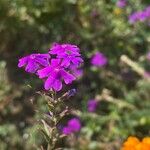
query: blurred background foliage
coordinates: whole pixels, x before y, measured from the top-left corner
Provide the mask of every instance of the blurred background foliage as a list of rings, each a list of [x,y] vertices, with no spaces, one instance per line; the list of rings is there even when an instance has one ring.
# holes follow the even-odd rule
[[[75,143],[71,142],[68,146],[83,150],[88,149],[110,149],[108,150],[118,149],[124,140],[131,135],[135,135],[141,138],[150,135],[150,86],[148,81],[141,76],[131,67],[119,60],[122,55],[127,55],[133,61],[141,67],[148,71],[150,63],[146,60],[146,55],[150,48],[150,27],[143,23],[138,23],[134,25],[129,24],[128,19],[128,15],[135,11],[144,9],[150,3],[149,0],[138,0],[135,4],[135,0],[130,0],[125,8],[118,8],[116,5],[116,0],[38,0],[0,0],[0,91],[0,150],[27,150],[40,149],[40,145],[43,143],[43,139],[37,130],[37,121],[40,115],[35,113],[37,109],[43,112],[46,111],[42,98],[34,92],[42,89],[42,82],[38,80],[35,76],[31,76],[22,71],[17,68],[17,63],[19,58],[32,52],[46,52],[53,42],[66,42],[77,44],[80,48],[85,61],[83,69],[84,73],[81,79],[72,86],[77,88],[77,95],[69,103],[80,112],[76,114],[81,118],[83,127]],[[90,58],[97,50],[105,54],[109,60],[109,64],[103,68],[95,68],[90,65]],[[104,94],[105,96],[100,102],[99,107],[96,113],[87,113],[87,102],[90,98],[94,98]]]

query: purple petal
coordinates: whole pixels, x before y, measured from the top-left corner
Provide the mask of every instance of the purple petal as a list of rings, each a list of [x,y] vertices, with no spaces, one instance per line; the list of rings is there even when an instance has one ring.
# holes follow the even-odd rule
[[[61,74],[63,78],[65,83],[68,84],[72,83],[72,81],[76,79],[75,77],[64,70],[63,71],[62,69]]]
[[[50,90],[48,89],[52,88],[53,84],[55,79],[54,78],[50,76],[51,77],[47,77],[49,78],[45,81],[44,87],[46,90]]]
[[[45,67],[49,65],[49,61],[42,58],[36,58],[36,62],[38,62],[41,66],[45,66]]]
[[[62,82],[59,80],[55,80],[53,84],[53,88],[57,91],[60,91],[62,88]]]
[[[67,49],[65,50],[70,50],[76,52],[74,51],[79,51],[80,50],[76,45],[70,44],[62,44],[62,48]]]
[[[77,77],[81,77],[83,74],[83,70],[81,69],[76,69],[72,70],[74,76]]]
[[[30,60],[27,65],[25,69],[25,71],[31,73],[35,73],[37,70],[39,66],[32,60]]]
[[[38,56],[36,57],[41,58],[45,59],[50,58],[50,55],[48,54],[37,54]]]
[[[55,67],[59,65],[61,61],[60,59],[51,59],[51,66]]]
[[[62,66],[66,68],[67,67],[70,65],[70,60],[68,59],[63,59],[61,65]]]
[[[39,70],[38,71],[39,78],[44,78],[48,76],[53,69],[50,67],[46,67],[46,68]]]
[[[19,60],[18,67],[22,67],[26,65],[28,61],[28,57],[29,58],[27,55],[26,57],[24,57],[20,59]]]
[[[52,47],[49,52],[51,54],[56,54],[60,52],[62,48],[60,44],[56,43],[55,42],[52,46]]]
[[[83,59],[80,57],[74,57],[76,58],[72,59],[73,64],[78,65],[83,62]]]

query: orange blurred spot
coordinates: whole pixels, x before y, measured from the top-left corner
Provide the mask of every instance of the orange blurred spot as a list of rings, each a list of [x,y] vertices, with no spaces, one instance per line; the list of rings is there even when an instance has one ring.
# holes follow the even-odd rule
[[[128,137],[127,141],[125,141],[121,150],[150,150],[150,137],[148,137],[142,138],[144,139],[140,142],[138,138],[130,136],[131,137]]]

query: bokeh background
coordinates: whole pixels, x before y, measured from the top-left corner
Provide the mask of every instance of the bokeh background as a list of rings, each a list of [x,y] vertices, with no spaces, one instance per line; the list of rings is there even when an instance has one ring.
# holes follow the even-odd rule
[[[144,79],[144,75],[140,74],[138,70],[142,69],[147,72],[150,71],[150,61],[145,58],[150,48],[150,26],[145,23],[137,23],[133,25],[129,24],[128,16],[133,12],[143,9],[150,4],[150,0],[138,0],[135,4],[135,0],[129,0],[127,6],[123,8],[116,6],[116,0],[0,0],[0,150],[30,150],[39,149],[43,142],[43,138],[36,128],[38,128],[37,121],[40,116],[35,110],[45,112],[44,102],[40,96],[35,92],[43,89],[42,82],[33,75],[29,75],[17,67],[18,59],[33,52],[47,52],[53,42],[70,43],[76,44],[80,47],[82,55],[84,59],[83,74],[78,81],[68,87],[64,88],[64,91],[73,87],[77,89],[77,94],[68,102],[70,106],[77,109],[80,113],[80,117],[82,124],[82,128],[77,139],[71,140],[69,147],[79,150],[93,149],[112,150],[120,149],[123,142],[129,135],[134,135],[140,138],[150,135],[150,84],[148,77]],[[102,52],[108,59],[108,63],[105,67],[97,68],[92,66],[90,62],[90,57],[97,51]],[[103,96],[95,113],[91,113],[87,111],[87,100]],[[126,55],[133,63],[133,67],[120,59],[122,55]],[[134,69],[134,65],[138,65],[138,69]]]

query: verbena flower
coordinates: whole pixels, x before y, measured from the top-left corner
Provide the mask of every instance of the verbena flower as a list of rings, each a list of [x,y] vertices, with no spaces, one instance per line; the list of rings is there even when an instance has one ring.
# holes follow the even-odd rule
[[[103,54],[99,52],[98,52],[92,56],[91,60],[91,64],[98,67],[101,67],[106,65],[108,61],[104,54]]]
[[[63,127],[62,131],[64,135],[65,134],[68,135],[72,133],[74,133],[80,131],[81,127],[81,124],[79,119],[75,118],[74,118],[70,120],[69,120],[67,124],[67,126]]]
[[[19,68],[21,67],[25,67],[25,71],[30,73],[34,73],[39,69],[43,67],[45,67],[49,65],[49,61],[50,55],[48,54],[31,54],[31,55],[23,57],[20,59],[19,60],[18,66]]]
[[[65,83],[65,84],[69,84],[76,79],[73,75],[68,72],[60,65],[61,63],[61,59],[52,59],[51,62],[50,66],[44,68],[40,70],[38,70],[39,79],[40,78],[46,78],[44,86],[45,89],[48,90],[52,88],[57,91],[60,91],[62,88],[62,81],[66,82]]]
[[[129,21],[132,25],[133,24],[137,22],[141,22],[148,21],[149,23],[150,15],[150,6],[148,6],[148,7],[143,10],[144,11],[139,11],[132,13],[129,17]]]
[[[73,133],[71,129],[68,127],[63,127],[63,134],[68,135],[72,133]]]
[[[95,112],[98,105],[98,101],[94,100],[96,99],[93,99],[89,100],[87,104],[87,108],[89,112]]]
[[[127,0],[118,0],[117,2],[117,6],[121,8],[125,7],[127,4]]]
[[[136,13],[134,13],[130,15],[129,17],[129,21],[132,25],[133,24],[137,21],[138,21],[138,14]]]
[[[52,47],[49,52],[51,54],[56,55],[57,58],[61,58],[62,60],[61,65],[64,67],[68,67],[72,64],[78,66],[83,62],[83,58],[82,60],[80,53],[79,52],[80,49],[75,45],[69,44],[61,44],[55,43]]]
[[[134,23],[138,21],[142,21],[140,22],[145,21],[146,17],[145,12],[139,11],[140,12],[136,12],[131,15],[130,14],[129,21],[130,23]]]
[[[79,75],[79,68],[81,64],[83,61],[79,52],[79,48],[75,45],[67,44],[57,44],[57,43],[53,45],[48,54],[32,54],[23,58],[19,59],[18,67],[25,67],[25,71],[29,72],[30,73],[34,73],[39,76],[39,78],[44,80],[45,81],[44,86],[45,89],[48,90],[52,89],[56,91],[60,91],[62,89],[62,85],[63,81],[65,84],[71,84]]]

